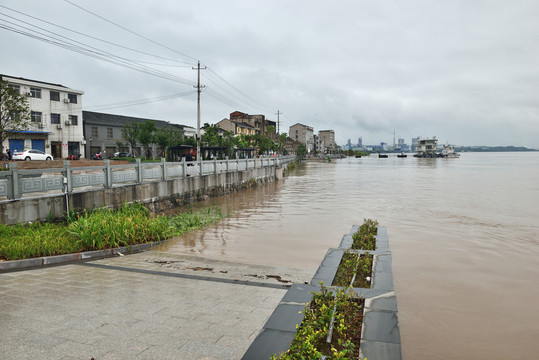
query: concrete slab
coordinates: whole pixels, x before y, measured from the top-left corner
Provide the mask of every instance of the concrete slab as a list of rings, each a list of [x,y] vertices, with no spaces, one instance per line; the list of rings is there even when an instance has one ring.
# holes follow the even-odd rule
[[[28,270],[0,273],[0,339],[0,355],[10,359],[89,359],[93,357],[103,359],[240,359],[280,301],[292,282],[304,282],[312,278],[312,272],[300,269],[272,267],[226,262],[183,255],[173,255],[156,252],[145,252],[137,254],[58,266],[37,268]]]

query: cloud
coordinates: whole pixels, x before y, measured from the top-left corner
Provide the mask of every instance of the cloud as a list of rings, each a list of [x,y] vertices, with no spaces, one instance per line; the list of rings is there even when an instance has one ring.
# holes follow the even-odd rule
[[[259,2],[205,0],[187,4],[170,1],[139,3],[97,0],[90,3],[73,2],[156,42],[148,41],[64,2],[19,1],[5,0],[5,6],[95,37],[159,56],[153,57],[101,42],[56,28],[58,32],[92,46],[133,60],[149,62],[151,67],[191,82],[187,84],[151,76],[68,51],[1,29],[0,46],[6,50],[0,60],[2,73],[58,83],[85,91],[83,104],[89,106],[161,96],[191,90],[197,76],[192,67],[199,58],[209,69],[202,71],[202,82],[206,87],[202,95],[202,122],[216,123],[234,110],[264,114],[275,121],[277,109],[283,112],[281,131],[298,122],[313,126],[315,131],[334,128],[338,144],[362,136],[365,143],[391,142],[394,131],[408,142],[411,137],[436,135],[443,141],[464,145],[525,145],[539,148],[539,101],[536,96],[539,85],[539,47],[539,28],[535,25],[539,14],[539,2],[523,0],[512,3],[500,0],[434,2],[423,0],[342,1],[338,5],[324,1],[292,2],[282,0]],[[111,110],[116,113],[167,120],[193,126],[196,120],[196,98],[188,96],[165,102]],[[50,25],[26,17],[29,23],[52,29]],[[15,15],[0,7],[0,13]],[[168,59],[177,60],[176,67]]]

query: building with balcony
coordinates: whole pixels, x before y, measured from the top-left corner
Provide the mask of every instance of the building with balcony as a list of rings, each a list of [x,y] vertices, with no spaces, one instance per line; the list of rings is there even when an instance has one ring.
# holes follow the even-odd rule
[[[1,79],[8,82],[10,86],[20,94],[27,96],[31,115],[30,127],[28,130],[15,132],[7,140],[3,147],[12,151],[34,148],[49,153],[55,158],[64,158],[70,155],[85,155],[84,148],[85,143],[83,135],[82,112],[82,99],[83,91],[74,89],[58,84],[5,75],[0,75]]]

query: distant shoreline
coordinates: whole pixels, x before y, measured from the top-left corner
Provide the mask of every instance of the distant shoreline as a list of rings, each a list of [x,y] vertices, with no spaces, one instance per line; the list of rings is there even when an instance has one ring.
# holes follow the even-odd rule
[[[512,152],[535,151],[539,151],[538,149],[532,149],[524,147],[506,146],[455,146],[455,151],[460,152]]]

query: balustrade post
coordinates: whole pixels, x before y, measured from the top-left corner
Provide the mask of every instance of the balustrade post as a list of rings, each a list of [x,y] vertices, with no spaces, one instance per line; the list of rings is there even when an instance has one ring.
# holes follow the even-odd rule
[[[199,169],[199,176],[203,176],[203,160],[201,157],[198,161]]]
[[[104,162],[104,169],[103,169],[105,173],[105,182],[104,187],[107,188],[112,188],[112,171],[109,159],[105,159]]]
[[[161,158],[162,177],[162,181],[165,181],[167,179],[166,164],[166,160],[165,158]]]
[[[217,159],[218,158],[214,157],[214,174],[217,174]]]
[[[10,185],[11,193],[8,199],[17,199],[21,198],[20,185],[19,176],[17,168],[17,164],[15,162],[11,162],[13,163],[10,163],[10,171],[12,175],[11,178],[11,187]]]
[[[64,175],[66,179],[67,183],[67,191],[68,193],[72,193],[73,186],[72,171],[69,160],[64,160]]]
[[[137,179],[137,183],[140,184],[143,182],[143,175],[141,159],[137,157],[136,162],[136,167]]]
[[[229,171],[229,158],[230,157],[226,156],[226,173],[230,172]]]
[[[182,166],[182,177],[185,178],[187,177],[187,168],[186,159],[187,158],[183,157],[181,162]]]

